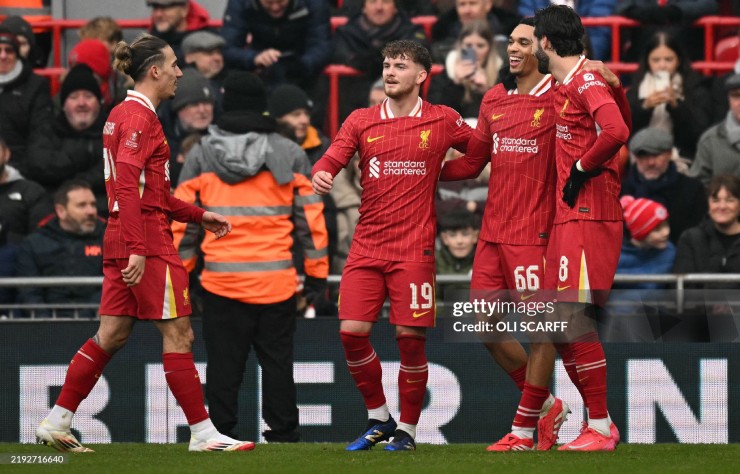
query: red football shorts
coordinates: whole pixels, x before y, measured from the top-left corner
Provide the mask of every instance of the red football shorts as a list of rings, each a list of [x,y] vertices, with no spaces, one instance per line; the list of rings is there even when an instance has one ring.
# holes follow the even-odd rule
[[[546,253],[545,289],[553,291],[559,301],[591,303],[603,306],[607,301],[617,267],[621,250],[624,224],[620,221],[597,221],[575,220],[553,226]]]
[[[108,316],[129,316],[147,320],[164,320],[191,315],[191,310],[188,286],[188,274],[177,254],[147,257],[142,281],[134,287],[128,287],[124,282],[120,272],[128,266],[128,259],[104,259],[103,266],[104,276],[100,309],[100,314]]]
[[[527,299],[544,285],[545,246],[517,245],[502,244],[479,240],[477,246],[474,261],[471,282],[471,296],[476,296],[477,290],[512,290],[511,295],[515,298]]]
[[[434,327],[436,318],[435,271],[435,262],[402,262],[379,260],[350,253],[341,278],[339,293],[339,320],[350,320],[376,322],[386,298],[390,298],[390,324],[405,326]]]

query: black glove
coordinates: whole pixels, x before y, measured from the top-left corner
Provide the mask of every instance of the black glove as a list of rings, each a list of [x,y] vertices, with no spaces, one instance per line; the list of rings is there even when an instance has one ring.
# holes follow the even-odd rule
[[[598,176],[602,171],[600,168],[589,172],[581,171],[577,168],[577,161],[572,164],[569,178],[566,182],[563,188],[563,195],[562,199],[570,208],[574,208],[579,192],[587,180],[595,176]]]
[[[317,278],[306,275],[304,282],[303,294],[309,305],[313,304],[323,296],[327,285],[327,278]]]

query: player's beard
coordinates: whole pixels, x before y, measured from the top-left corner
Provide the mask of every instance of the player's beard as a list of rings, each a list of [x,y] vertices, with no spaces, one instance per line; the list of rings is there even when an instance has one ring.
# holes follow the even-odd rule
[[[410,94],[414,90],[414,86],[413,84],[406,87],[396,87],[396,89],[390,92],[385,87],[385,94],[390,98],[396,100],[406,96]],[[396,82],[396,86],[401,86],[401,82],[397,83]]]
[[[535,51],[534,55],[537,60],[537,68],[539,73],[544,74],[548,74],[550,71],[550,67],[549,58],[545,52],[540,48]]]

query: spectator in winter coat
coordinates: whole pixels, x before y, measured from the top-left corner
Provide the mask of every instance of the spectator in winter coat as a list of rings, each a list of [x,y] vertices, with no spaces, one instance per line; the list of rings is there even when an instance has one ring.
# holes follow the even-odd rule
[[[55,216],[23,241],[19,249],[17,264],[17,275],[23,277],[59,277],[102,276],[103,272],[102,250],[104,227],[103,221],[98,218],[95,197],[89,185],[83,181],[70,181],[59,187],[54,197]],[[66,285],[55,287],[23,287],[18,290],[18,302],[25,304],[84,303],[99,303],[101,290],[97,287]],[[36,317],[52,317],[52,311],[43,309],[34,311]],[[74,315],[74,310],[62,310],[56,312],[57,316],[70,317]],[[80,312],[82,317],[95,317],[96,310],[87,309]]]

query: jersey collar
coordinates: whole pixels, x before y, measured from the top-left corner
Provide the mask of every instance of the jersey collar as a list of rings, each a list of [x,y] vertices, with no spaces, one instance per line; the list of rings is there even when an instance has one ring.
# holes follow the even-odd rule
[[[395,118],[389,104],[389,98],[387,98],[380,104],[380,115],[382,120]],[[422,106],[423,102],[420,96],[417,100],[417,104],[411,111],[408,115],[410,117],[415,117],[420,118],[422,115]]]
[[[563,85],[569,84],[580,70],[585,62],[587,60],[585,56],[580,56],[578,61],[574,67],[566,76],[563,81]]]
[[[552,84],[552,74],[546,74],[540,82],[535,86],[531,89],[528,95],[533,96],[541,96],[545,93],[551,88]],[[508,91],[508,95],[519,95],[517,87]]]
[[[134,90],[127,90],[127,96],[125,101],[135,101],[146,107],[156,114],[156,111],[151,101],[143,94]]]

